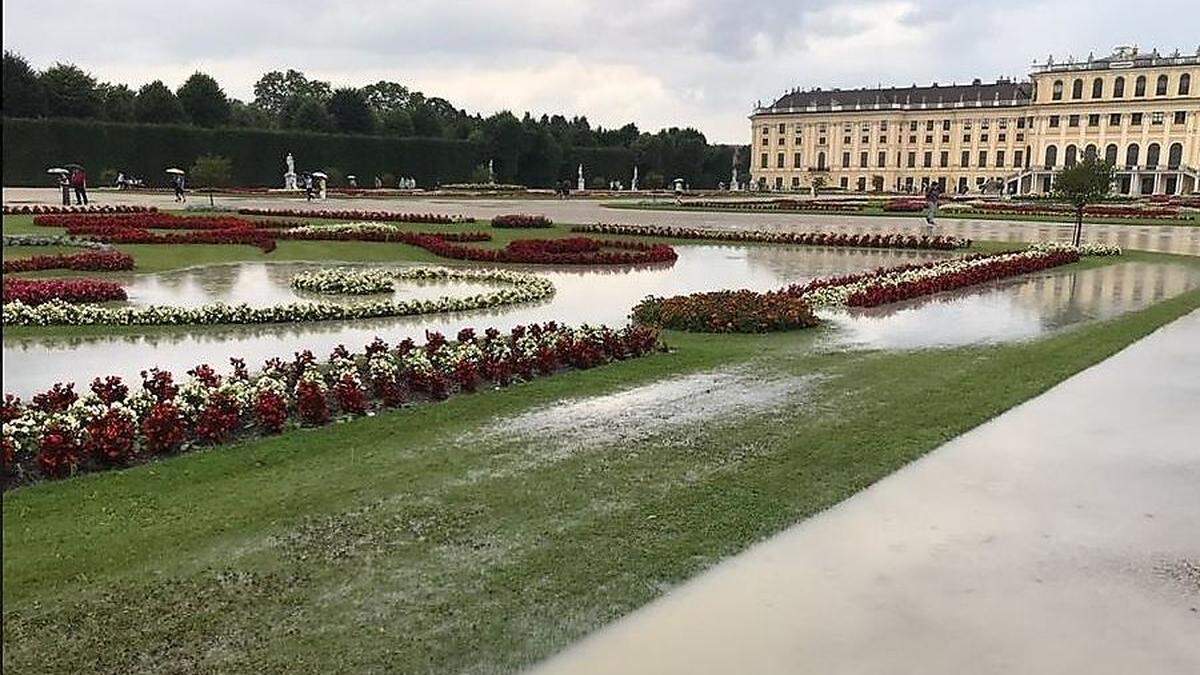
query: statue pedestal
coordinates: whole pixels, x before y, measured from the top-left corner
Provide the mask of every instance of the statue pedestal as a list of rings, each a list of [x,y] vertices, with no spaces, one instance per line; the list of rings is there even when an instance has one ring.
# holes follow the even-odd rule
[[[293,172],[284,173],[284,189],[289,190],[298,190],[297,179],[297,175]]]

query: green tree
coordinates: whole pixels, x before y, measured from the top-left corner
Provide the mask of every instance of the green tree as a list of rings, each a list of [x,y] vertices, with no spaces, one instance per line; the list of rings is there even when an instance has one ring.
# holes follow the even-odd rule
[[[818,173],[812,177],[810,182],[813,197],[816,197],[821,189],[824,188],[827,182],[825,175]]]
[[[332,131],[335,125],[334,121],[323,103],[310,95],[296,98],[294,106],[288,114],[287,127],[295,129],[313,131]]]
[[[40,80],[46,94],[48,115],[58,117],[93,118],[99,114],[101,105],[99,92],[95,78],[78,67],[71,64],[57,63],[42,73]]]
[[[274,117],[268,112],[253,104],[247,104],[239,100],[230,99],[230,108],[229,125],[237,127],[260,128],[271,128],[274,123]]]
[[[255,103],[258,107],[285,120],[285,108],[291,99],[303,97],[312,97],[323,103],[331,96],[331,88],[328,82],[310,80],[300,71],[290,69],[285,73],[274,71],[264,74],[254,86]]]
[[[392,109],[383,113],[381,117],[381,127],[386,134],[399,137],[408,137],[414,135],[415,130],[411,116],[408,111],[401,109]]]
[[[102,103],[101,116],[105,121],[122,122],[131,122],[135,120],[135,108],[136,94],[127,86],[123,84],[116,85],[105,83],[98,86]]]
[[[1074,207],[1076,217],[1073,244],[1078,247],[1081,242],[1083,213],[1087,205],[1099,202],[1109,195],[1115,176],[1113,164],[1088,155],[1082,161],[1058,171],[1054,177],[1054,196],[1069,203]]]
[[[393,111],[405,109],[409,104],[410,92],[406,86],[393,82],[381,81],[361,88],[372,110],[381,116]]]
[[[184,120],[184,111],[177,97],[161,80],[156,80],[145,85],[139,90],[135,100],[135,117],[139,122],[148,123],[177,123]]]
[[[5,50],[3,54],[2,79],[2,108],[4,116],[23,117],[41,117],[47,113],[47,103],[46,94],[38,75],[24,58],[16,53]]]
[[[210,197],[210,205],[213,205],[213,192],[217,188],[229,185],[232,174],[232,163],[229,158],[216,155],[202,155],[196,159],[189,172],[189,179],[195,185],[205,189]]]
[[[361,90],[353,88],[339,88],[333,92],[327,104],[327,108],[334,121],[335,128],[344,133],[367,134],[373,133],[375,123],[373,114],[366,97]]]
[[[201,72],[195,72],[178,90],[177,95],[179,102],[188,118],[195,124],[206,127],[222,126],[228,123],[230,115],[230,106],[228,98],[214,78]]]

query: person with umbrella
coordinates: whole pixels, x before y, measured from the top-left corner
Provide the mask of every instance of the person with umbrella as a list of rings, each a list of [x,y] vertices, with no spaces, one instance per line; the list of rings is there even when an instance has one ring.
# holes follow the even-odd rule
[[[321,200],[326,199],[326,186],[328,178],[327,174],[321,171],[311,173],[312,178],[316,179],[316,189],[317,197]]]
[[[310,202],[314,199],[313,178],[311,174],[306,173],[304,176],[304,188],[306,196],[306,200]]]
[[[61,192],[62,206],[70,206],[70,183],[68,177],[70,172],[66,169],[54,167],[47,170],[47,173],[54,176],[57,184]]]
[[[87,187],[87,176],[83,167],[78,164],[69,164],[65,166],[71,170],[69,181],[74,190],[75,195],[76,205],[85,205],[89,203],[86,189]]]
[[[185,185],[185,172],[179,168],[167,168],[165,172],[172,176],[172,180],[174,189],[175,202],[186,202]]]

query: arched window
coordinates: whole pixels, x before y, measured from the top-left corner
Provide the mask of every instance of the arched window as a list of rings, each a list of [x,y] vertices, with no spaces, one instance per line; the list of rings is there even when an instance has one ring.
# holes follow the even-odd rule
[[[826,168],[826,156],[824,152],[819,152],[818,157],[817,165],[818,169],[823,170]]]
[[[1083,83],[1082,79],[1074,79],[1072,90],[1072,99],[1078,99],[1082,98],[1083,92]]]
[[[1076,164],[1077,156],[1077,149],[1075,145],[1071,144],[1066,147],[1064,165],[1066,167],[1071,167]]]
[[[1146,92],[1146,80],[1145,76],[1138,76],[1135,82],[1135,88],[1134,97],[1144,97]]]
[[[1181,164],[1183,147],[1182,144],[1177,142],[1172,144],[1169,149],[1168,162],[1168,169],[1178,169]]]
[[[1156,168],[1159,163],[1160,157],[1160,147],[1158,143],[1152,143],[1147,147],[1146,166],[1150,168]]]
[[[1168,77],[1165,73],[1157,77],[1155,95],[1158,96],[1163,96],[1167,95],[1168,87]]]
[[[1118,152],[1118,148],[1116,144],[1109,144],[1105,150],[1105,161],[1115,166],[1117,162]]]
[[[1103,94],[1103,80],[1100,78],[1095,78],[1092,85],[1092,91],[1091,96],[1093,99],[1102,98]]]
[[[1125,78],[1122,76],[1118,76],[1114,81],[1113,94],[1114,98],[1124,98]]]
[[[1094,161],[1097,157],[1097,146],[1093,144],[1090,144],[1086,146],[1084,153],[1084,158],[1088,160],[1092,160]]]
[[[1126,156],[1126,167],[1134,167],[1138,165],[1139,153],[1139,147],[1136,143],[1128,146]]]
[[[1061,80],[1057,80],[1053,83],[1052,92],[1052,100],[1061,100],[1063,96],[1063,83]]]
[[[1045,154],[1045,167],[1049,169],[1057,165],[1057,147],[1053,145],[1049,145],[1046,149]]]
[[[1190,94],[1190,82],[1191,78],[1189,73],[1183,73],[1180,77],[1178,88],[1178,94],[1182,96]]]

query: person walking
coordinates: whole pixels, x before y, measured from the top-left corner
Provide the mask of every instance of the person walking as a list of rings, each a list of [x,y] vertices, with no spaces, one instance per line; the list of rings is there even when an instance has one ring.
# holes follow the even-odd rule
[[[71,175],[71,185],[74,189],[76,205],[84,205],[88,204],[88,198],[86,190],[87,184],[87,180],[86,173],[82,167],[79,167],[74,169]]]
[[[934,232],[935,220],[938,210],[938,206],[941,194],[941,183],[933,180],[926,191],[925,197],[927,206],[926,217],[926,235],[932,237]]]
[[[314,200],[313,177],[309,174],[305,174],[304,181],[304,187],[306,195],[306,200],[310,202]]]
[[[174,177],[174,184],[175,202],[186,202],[185,185],[185,179],[183,174],[176,174]]]

